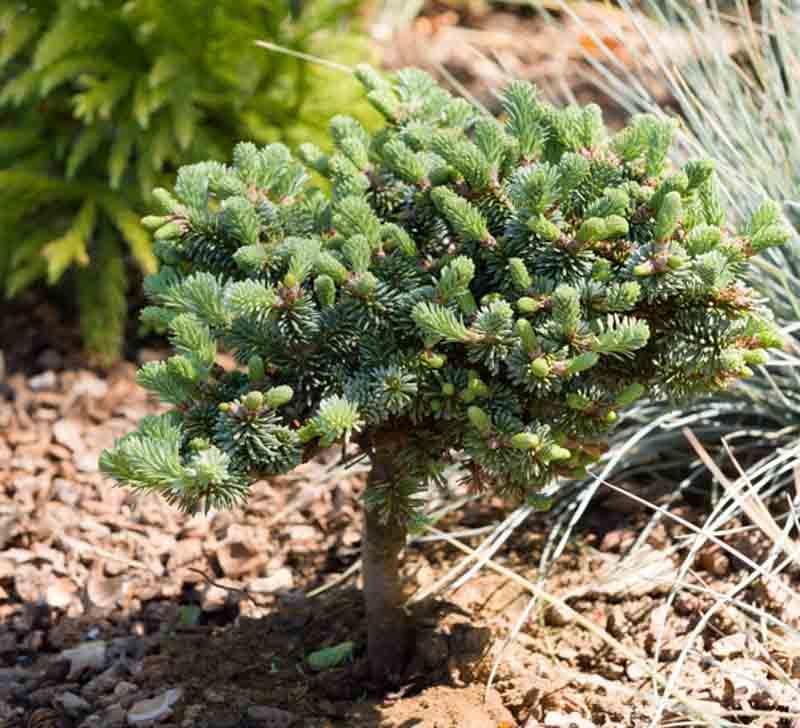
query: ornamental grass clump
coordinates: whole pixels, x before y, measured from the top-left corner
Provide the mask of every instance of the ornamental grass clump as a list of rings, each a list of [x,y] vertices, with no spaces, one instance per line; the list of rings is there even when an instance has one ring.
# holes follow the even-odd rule
[[[527,83],[512,83],[503,94],[504,122],[483,115],[463,99],[454,98],[420,70],[401,70],[390,81],[364,66],[355,73],[387,123],[373,135],[345,115],[332,120],[333,155],[306,144],[296,160],[284,146],[238,145],[231,165],[205,162],[180,169],[174,192],[156,191],[161,213],[144,221],[155,233],[162,270],[145,281],[152,304],[142,315],[170,330],[174,356],[142,366],[138,381],[173,407],[170,413],[148,418],[101,457],[102,469],[124,485],[161,494],[187,511],[230,506],[242,500],[255,479],[288,471],[334,443],[354,442],[372,463],[364,500],[363,564],[370,668],[377,683],[399,677],[409,656],[410,626],[403,610],[398,565],[408,530],[420,519],[429,485],[444,484],[444,469],[457,465],[473,486],[516,498],[533,497],[552,479],[580,477],[603,452],[605,437],[627,405],[644,396],[686,397],[719,389],[749,373],[781,339],[768,311],[740,278],[751,256],[786,239],[776,206],[765,203],[739,233],[727,228],[711,163],[693,160],[678,170],[667,161],[674,124],[642,115],[609,137],[597,106],[554,109]],[[219,350],[231,352],[241,366],[226,369],[215,361]],[[312,170],[330,180],[330,195],[312,186]]]

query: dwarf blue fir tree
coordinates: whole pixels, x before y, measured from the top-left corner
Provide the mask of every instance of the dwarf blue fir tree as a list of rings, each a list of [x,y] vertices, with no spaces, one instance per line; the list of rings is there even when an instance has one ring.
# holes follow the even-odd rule
[[[787,238],[777,207],[767,202],[742,231],[727,227],[711,163],[692,160],[679,170],[666,161],[674,129],[670,122],[643,115],[615,135],[607,135],[597,106],[553,108],[527,83],[512,83],[505,91],[502,123],[453,97],[420,70],[402,70],[389,80],[364,66],[355,73],[387,123],[373,135],[346,115],[331,121],[332,155],[305,144],[298,160],[282,145],[239,144],[230,165],[203,163],[181,168],[173,192],[156,191],[161,210],[144,221],[154,232],[162,270],[145,281],[152,304],[143,317],[170,330],[174,355],[141,368],[138,381],[173,407],[169,413],[149,418],[102,456],[102,469],[124,485],[159,494],[188,511],[232,505],[244,499],[254,479],[285,472],[336,443],[354,441],[373,464],[365,495],[363,558],[370,666],[377,682],[398,677],[408,657],[409,627],[402,609],[397,563],[409,526],[418,515],[429,486],[441,483],[447,466],[460,466],[472,485],[513,497],[531,496],[556,477],[579,477],[602,452],[606,435],[626,406],[642,396],[688,397],[722,388],[743,376],[782,340],[768,312],[740,278],[751,256]],[[226,369],[215,361],[220,350],[232,352],[241,366]],[[329,194],[312,186],[313,171],[330,180]]]

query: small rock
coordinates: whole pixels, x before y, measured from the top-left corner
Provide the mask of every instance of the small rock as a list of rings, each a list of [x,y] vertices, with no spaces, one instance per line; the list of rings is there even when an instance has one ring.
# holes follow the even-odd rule
[[[102,567],[91,570],[90,576],[86,583],[86,595],[93,606],[103,609],[109,609],[124,599],[130,588],[131,582],[129,575],[125,574],[115,577],[105,577]]]
[[[559,627],[563,627],[571,623],[573,618],[571,613],[557,605],[551,604],[545,611],[544,615],[545,621],[548,626]]]
[[[126,711],[122,706],[118,704],[110,705],[103,714],[103,721],[102,725],[111,728],[117,728],[125,725],[126,719]]]
[[[726,576],[730,570],[730,560],[726,554],[716,545],[702,552],[699,558],[699,564],[702,569],[715,576],[722,577]]]
[[[570,713],[568,714],[552,711],[546,714],[544,721],[544,726],[556,728],[594,728],[594,723],[584,718],[579,713]]]
[[[4,701],[8,701],[23,690],[23,683],[16,681],[0,681],[0,703]]]
[[[74,453],[82,452],[84,449],[84,443],[81,435],[82,429],[79,423],[73,420],[63,419],[55,423],[53,427],[53,436],[56,442],[65,446]]]
[[[434,583],[436,579],[435,573],[431,565],[426,560],[417,570],[415,574],[415,578],[418,586],[422,589],[424,589]]]
[[[91,705],[84,699],[72,692],[65,692],[55,698],[55,703],[61,707],[70,716],[75,718],[88,713],[91,711]]]
[[[138,688],[136,684],[126,681],[122,681],[117,683],[113,690],[113,694],[118,698],[122,698],[135,692]]]
[[[50,348],[43,351],[36,359],[36,364],[44,369],[49,370],[57,369],[61,367],[63,363],[63,357],[56,351]]]
[[[210,703],[224,703],[226,699],[225,695],[211,688],[204,692],[203,696],[206,701]]]
[[[15,633],[11,632],[6,632],[0,635],[0,655],[16,652],[17,648],[17,637]]]
[[[290,540],[299,542],[311,540],[316,540],[319,536],[317,529],[312,526],[304,524],[300,524],[290,526],[285,530]]]
[[[647,673],[641,663],[637,662],[631,662],[627,665],[625,673],[630,680],[637,681],[641,680],[647,677]]]
[[[225,607],[229,599],[233,600],[235,596],[235,592],[230,591],[219,586],[210,585],[204,591],[202,597],[201,607],[203,611],[210,612],[217,611]]]
[[[181,699],[183,692],[182,688],[173,688],[153,698],[136,702],[129,710],[127,714],[127,724],[134,726],[161,722],[171,714],[173,706]]]
[[[747,634],[743,633],[735,633],[715,641],[711,648],[712,655],[719,659],[724,659],[743,654],[745,652],[747,644]]]
[[[47,587],[45,595],[45,601],[52,607],[58,609],[65,609],[70,606],[75,598],[78,591],[77,585],[70,579],[66,577],[62,577],[57,579],[53,579]]]
[[[37,392],[56,389],[57,379],[56,375],[51,369],[28,379],[28,384],[30,389]]]
[[[199,560],[203,557],[203,545],[201,540],[189,538],[178,540],[172,548],[167,565],[168,571],[173,571],[183,566]]]
[[[701,603],[697,596],[683,592],[679,592],[673,603],[675,612],[681,616],[691,616],[698,613],[701,609]]]
[[[193,728],[200,723],[200,719],[205,711],[204,705],[194,704],[186,707],[184,711],[184,719],[181,725],[181,728]]]
[[[107,646],[105,641],[95,641],[82,643],[76,647],[62,651],[61,658],[69,660],[71,667],[67,678],[72,679],[78,676],[86,670],[95,671],[100,671],[105,665],[107,654]]]
[[[622,608],[618,605],[614,605],[609,611],[607,616],[606,629],[611,635],[617,639],[623,639],[629,629],[628,621]]]
[[[77,504],[80,499],[80,494],[78,490],[72,482],[63,478],[55,478],[53,481],[53,486],[56,498],[66,505],[73,506]]]
[[[40,707],[32,712],[28,719],[27,725],[32,726],[47,726],[47,728],[68,728],[72,724],[57,711],[50,707]]]
[[[293,575],[291,569],[283,567],[279,569],[269,576],[252,580],[248,584],[248,590],[253,593],[260,594],[270,594],[279,591],[292,589],[294,585]]]
[[[94,473],[99,472],[98,455],[96,452],[81,452],[74,459],[74,463],[78,470],[83,473]]]
[[[256,722],[259,728],[287,728],[293,724],[297,719],[296,715],[290,712],[268,706],[259,705],[250,707],[247,711],[247,717],[251,722]]]
[[[59,690],[64,688],[60,686],[46,686],[44,687],[40,687],[30,692],[27,697],[28,701],[32,706],[39,707],[46,707],[51,705],[58,691]]]
[[[82,722],[78,726],[78,728],[108,728],[108,725],[105,721],[104,716],[98,713],[96,713],[89,716]]]
[[[241,728],[241,726],[246,725],[250,728],[256,728],[249,722],[243,725],[240,715],[229,713],[227,714],[219,715],[209,718],[204,724],[204,728]],[[262,728],[262,726],[258,726],[258,728]],[[192,724],[193,726],[197,724]]]
[[[102,695],[112,692],[117,684],[125,673],[125,669],[122,663],[115,663],[105,671],[96,676],[84,685],[81,691],[83,697],[90,701],[95,701]]]
[[[85,396],[90,399],[102,399],[108,392],[108,385],[106,382],[90,372],[81,372],[80,377],[71,388],[70,392],[73,397],[78,397]]]
[[[560,659],[567,661],[573,661],[578,657],[579,653],[573,646],[562,644],[558,646],[556,652],[556,656]]]
[[[130,657],[134,660],[139,660],[145,655],[147,648],[147,643],[139,637],[135,636],[122,637],[114,638],[111,642],[109,650],[110,659],[118,659],[126,657]]]
[[[605,534],[599,546],[599,550],[603,552],[611,552],[620,551],[622,543],[626,540],[629,534],[622,530],[617,529],[609,531]]]
[[[27,634],[23,642],[23,649],[27,652],[39,652],[42,648],[44,644],[44,630],[33,630]]]

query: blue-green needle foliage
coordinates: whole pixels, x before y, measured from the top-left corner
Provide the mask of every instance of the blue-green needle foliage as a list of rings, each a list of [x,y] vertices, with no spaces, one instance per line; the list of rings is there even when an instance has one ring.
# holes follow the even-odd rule
[[[102,469],[125,485],[160,492],[186,509],[230,504],[243,497],[255,477],[289,471],[320,448],[354,440],[369,454],[392,453],[392,487],[370,489],[373,501],[394,514],[413,515],[425,486],[440,479],[444,467],[458,462],[473,483],[515,496],[531,495],[556,476],[579,477],[602,452],[606,435],[625,407],[642,396],[682,398],[717,390],[744,376],[781,340],[770,315],[740,278],[751,256],[786,239],[777,207],[765,204],[743,230],[727,227],[711,163],[695,160],[676,170],[667,160],[674,127],[664,120],[642,115],[619,133],[608,136],[597,107],[557,109],[543,102],[528,83],[512,83],[504,93],[505,122],[483,116],[465,101],[451,96],[420,70],[403,70],[388,80],[368,67],[356,74],[387,123],[374,135],[344,115],[330,124],[335,150],[330,156],[307,144],[298,162],[283,146],[238,145],[232,164],[206,163],[182,168],[173,192],[156,191],[161,210],[143,222],[154,231],[162,269],[145,284],[153,304],[143,315],[171,331],[174,356],[142,367],[138,381],[174,407],[170,413],[147,420],[102,457]],[[215,362],[219,350],[232,351],[241,367],[227,371]],[[310,186],[310,169],[331,180],[330,195]]]

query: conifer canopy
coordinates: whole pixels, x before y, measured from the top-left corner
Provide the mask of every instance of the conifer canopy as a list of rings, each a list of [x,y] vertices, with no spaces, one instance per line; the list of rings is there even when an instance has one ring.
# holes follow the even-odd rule
[[[529,84],[515,81],[503,92],[504,118],[499,122],[442,89],[424,72],[407,68],[387,79],[366,66],[355,73],[386,124],[371,134],[352,118],[337,116],[329,128],[336,151],[328,156],[310,144],[301,147],[298,160],[283,145],[238,144],[231,165],[209,162],[181,168],[173,191],[157,190],[160,211],[144,221],[154,232],[161,271],[145,281],[151,304],[143,317],[169,329],[174,355],[142,366],[138,381],[173,408],[166,414],[148,418],[101,457],[102,469],[127,486],[156,491],[187,510],[231,505],[245,497],[254,478],[288,471],[321,449],[344,441],[357,441],[368,455],[387,448],[396,454],[392,488],[371,489],[372,505],[412,519],[428,484],[439,482],[446,466],[459,464],[473,484],[518,497],[533,495],[556,476],[578,477],[602,454],[604,439],[626,407],[641,397],[686,398],[727,387],[765,361],[767,349],[781,345],[781,335],[758,297],[741,280],[750,257],[788,238],[777,206],[766,201],[744,230],[729,229],[711,163],[696,159],[677,169],[668,159],[675,125],[666,120],[642,114],[615,135],[606,132],[598,106],[554,108]],[[240,366],[226,369],[216,362],[219,351],[232,352]],[[324,191],[314,185],[315,173],[330,181]]]

